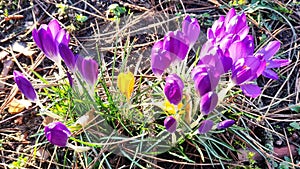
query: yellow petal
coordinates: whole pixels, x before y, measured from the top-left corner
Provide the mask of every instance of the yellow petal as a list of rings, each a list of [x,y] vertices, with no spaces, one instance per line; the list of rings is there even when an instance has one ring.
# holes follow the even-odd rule
[[[129,100],[133,91],[134,87],[134,85],[135,81],[134,76],[131,72],[126,72],[128,73],[121,73],[118,75],[117,84],[118,87],[122,94],[124,94],[128,100]]]
[[[166,99],[164,103],[164,111],[169,115],[174,115],[176,113],[175,106],[172,104]]]

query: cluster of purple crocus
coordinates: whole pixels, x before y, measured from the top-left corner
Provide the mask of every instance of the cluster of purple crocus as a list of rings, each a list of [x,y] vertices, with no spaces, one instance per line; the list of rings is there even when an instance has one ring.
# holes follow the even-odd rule
[[[245,13],[237,14],[234,8],[229,10],[226,16],[221,16],[207,31],[207,41],[202,47],[199,56],[199,60],[197,64],[193,69],[191,73],[191,77],[194,82],[194,87],[200,97],[200,110],[203,115],[208,115],[214,110],[218,103],[219,99],[216,90],[221,76],[227,73],[231,73],[231,80],[234,85],[238,85],[246,96],[254,98],[261,94],[261,89],[257,85],[255,81],[260,75],[276,80],[278,79],[278,75],[271,69],[288,65],[291,62],[287,59],[272,59],[280,47],[280,41],[272,41],[258,51],[254,52],[255,45],[254,44],[253,36],[249,34],[249,27],[247,23],[247,19]],[[152,49],[151,58],[151,62],[152,70],[155,75],[160,76],[177,60],[181,61],[186,57],[189,51],[198,38],[200,32],[200,28],[196,19],[192,19],[187,15],[182,24],[182,31],[170,32],[165,35],[164,39],[155,43]],[[164,90],[166,98],[173,104],[176,105],[182,100],[184,84],[179,75],[171,74],[166,77],[166,82]],[[204,133],[213,127],[213,121],[209,120],[205,120],[200,123],[199,133]],[[165,121],[165,127],[171,133],[175,131],[174,127],[170,130],[171,123],[177,125],[176,120],[169,120],[175,117],[168,117]],[[220,129],[231,126],[235,123],[230,119],[218,124],[217,128]]]
[[[61,27],[57,20],[52,20],[48,25],[42,24],[39,29],[34,29],[32,32],[33,39],[38,47],[44,53],[46,57],[53,61],[60,66],[62,59],[71,73],[79,72],[80,75],[85,82],[92,88],[93,88],[97,81],[98,77],[98,63],[91,58],[84,58],[78,55],[74,55],[69,47],[70,37],[67,31]],[[46,136],[47,140],[53,144],[59,146],[66,146],[69,137],[71,133],[68,129],[63,123],[59,122],[54,122],[46,126],[44,131]],[[38,103],[38,97],[36,92],[30,81],[20,72],[15,70],[13,74],[14,74],[14,79],[20,91],[30,100],[34,102]],[[73,80],[70,73],[67,70],[67,76],[69,80],[71,88],[73,85]]]

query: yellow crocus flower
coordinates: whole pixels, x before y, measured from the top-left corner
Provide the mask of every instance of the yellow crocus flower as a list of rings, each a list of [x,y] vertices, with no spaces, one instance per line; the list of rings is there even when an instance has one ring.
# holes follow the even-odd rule
[[[130,72],[125,73],[121,72],[118,76],[117,83],[117,85],[122,94],[124,94],[126,96],[127,100],[129,100],[133,91],[134,87],[135,79],[134,80],[134,75]]]

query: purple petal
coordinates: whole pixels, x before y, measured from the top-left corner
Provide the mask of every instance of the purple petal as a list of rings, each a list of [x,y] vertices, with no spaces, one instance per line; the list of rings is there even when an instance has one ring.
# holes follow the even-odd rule
[[[244,84],[239,86],[241,87],[241,88],[243,92],[246,96],[254,98],[260,95],[261,94],[261,90],[260,87],[256,86],[258,85],[252,84]]]
[[[236,42],[232,44],[231,44],[229,48],[229,52],[231,59],[232,57],[233,63],[237,61],[238,59],[247,57],[247,49],[244,43],[242,42]]]
[[[183,21],[182,24],[182,31],[184,35],[187,39],[189,41],[189,45],[190,47],[193,46],[193,45],[197,40],[199,36],[200,32],[200,27],[198,21],[194,17],[192,20],[188,14]]]
[[[267,64],[267,68],[277,68],[285,66],[289,64],[290,62],[290,60],[286,59],[271,59],[273,60],[269,60]]]
[[[202,96],[201,100],[200,101],[200,111],[205,115],[207,115],[214,110],[217,105],[218,101],[218,95],[214,92],[210,91],[212,92],[209,92]]]
[[[66,65],[70,70],[72,72],[74,71],[76,60],[74,59],[76,59],[71,50],[67,45],[61,44],[59,46],[59,51],[60,55],[64,61]]]
[[[164,40],[163,49],[172,53],[176,55],[178,59],[183,60],[186,56],[188,52],[189,48],[189,46],[186,39],[185,40],[184,34],[180,31],[176,31],[174,32],[170,32],[165,36]]]
[[[223,121],[219,123],[218,122],[217,129],[225,129],[232,126],[234,123],[235,125],[235,121],[231,119],[228,119]]]
[[[215,123],[211,120],[203,120],[200,124],[199,128],[198,129],[198,134],[204,134],[210,131],[212,128],[214,124]]]
[[[264,56],[265,60],[268,60],[275,55],[280,48],[280,42],[278,41],[272,41],[268,43],[267,46],[264,47],[264,48],[257,52],[258,53],[262,53]]]
[[[41,41],[39,37],[38,30],[37,29],[33,29],[32,33],[33,39],[38,47],[43,51],[44,51],[43,48]]]
[[[67,72],[67,77],[70,85],[72,89],[73,85],[73,79],[70,73],[67,71],[66,74]]]
[[[194,81],[195,81],[194,85],[200,96],[202,96],[208,92],[214,90],[216,87],[219,81],[219,77],[218,74],[214,74],[217,72],[212,68],[206,67],[206,68],[202,65],[198,65],[193,69],[191,74]]]
[[[172,116],[168,116],[164,121],[164,125],[167,131],[171,133],[174,133],[175,132],[177,127],[177,123],[176,119]]]
[[[166,83],[164,88],[164,92],[169,102],[175,105],[178,105],[180,103],[183,96],[183,91],[184,85],[181,79],[178,75],[174,74],[170,74],[166,79]]]
[[[43,51],[46,56],[50,59],[55,62],[57,62],[61,59],[60,58],[58,54],[58,45],[53,39],[50,31],[47,31],[43,29],[42,28],[39,32],[39,36],[42,42],[42,44],[44,51]]]
[[[71,132],[70,131],[63,123],[59,122],[53,122],[45,126],[44,132],[48,141],[52,144],[56,145],[60,147],[64,147],[66,146],[68,142],[68,138],[71,136]]]
[[[26,97],[30,100],[34,102],[37,100],[37,94],[35,90],[29,80],[20,72],[15,70],[13,73],[14,77],[14,80],[17,85],[19,89],[25,96]]]
[[[55,39],[56,36],[61,29],[60,25],[56,19],[55,19],[51,21],[50,21],[48,25],[48,27],[50,30],[52,37],[52,39]]]
[[[227,14],[225,18],[225,24],[228,24],[231,19],[235,16],[236,16],[236,12],[234,8],[231,8]]]
[[[83,77],[90,86],[94,86],[98,78],[98,63],[94,60],[91,58],[84,58],[82,62],[82,65]]]
[[[59,44],[61,43],[68,46],[68,45],[70,41],[70,37],[68,32],[67,32],[63,29],[61,29],[57,34],[55,38],[55,39]]]
[[[209,40],[205,43],[204,43],[201,49],[199,57],[201,60],[204,56],[208,55],[212,48],[214,48],[213,44],[211,40]]]
[[[83,74],[82,63],[84,58],[82,57],[78,54],[76,54],[75,57],[76,63],[76,67],[80,74],[83,76]]]
[[[265,69],[262,74],[262,75],[266,77],[274,80],[278,80],[279,78],[277,74],[277,73],[270,69]]]
[[[175,60],[176,56],[171,54],[171,53],[167,51],[163,51],[162,47],[163,45],[163,41],[159,41],[155,43],[152,49],[151,56],[151,65],[153,73],[157,76],[160,76],[171,64],[174,60]]]

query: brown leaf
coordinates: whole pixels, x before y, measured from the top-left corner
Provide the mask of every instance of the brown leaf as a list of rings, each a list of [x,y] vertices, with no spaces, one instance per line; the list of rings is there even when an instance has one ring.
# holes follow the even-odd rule
[[[31,106],[31,102],[27,100],[21,99],[23,100],[18,100],[14,98],[9,104],[8,107],[8,112],[11,114],[17,114],[21,112],[26,108],[27,109]]]
[[[13,51],[21,53],[25,55],[26,56],[30,57],[36,52],[32,50],[28,47],[26,47],[22,44],[18,42],[15,42],[12,46]]]
[[[94,118],[95,117],[94,114],[95,110],[93,109],[89,111],[78,119],[75,124],[80,124],[83,128],[87,126]]]

